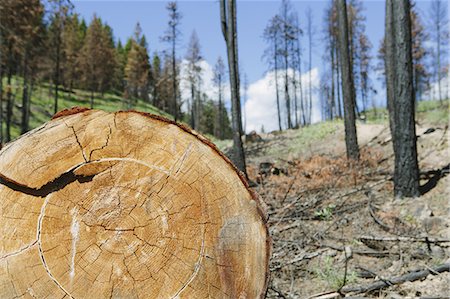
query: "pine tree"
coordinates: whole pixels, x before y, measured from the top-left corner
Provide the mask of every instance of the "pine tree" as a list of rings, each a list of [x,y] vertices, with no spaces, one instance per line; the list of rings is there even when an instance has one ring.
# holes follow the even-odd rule
[[[64,60],[63,63],[65,84],[71,93],[73,88],[80,80],[80,70],[78,64],[78,58],[82,47],[84,42],[85,32],[80,22],[78,13],[68,16],[63,30],[62,37],[62,48]]]
[[[158,54],[158,53],[155,52],[153,56],[152,65],[152,104],[156,107],[162,109],[164,105],[162,104],[161,91],[163,81],[162,72],[161,60]]]
[[[116,63],[115,59],[114,48],[111,42],[111,38],[110,34],[103,25],[101,21],[95,14],[87,30],[84,44],[80,52],[78,62],[80,66],[82,83],[85,88],[91,91],[90,103],[90,107],[94,108],[94,92],[104,92],[110,88],[112,83],[112,75],[116,69]]]
[[[51,54],[50,57],[54,64],[53,71],[54,97],[54,113],[58,112],[59,86],[61,83],[62,72],[61,63],[64,59],[63,54],[63,37],[62,37],[66,20],[70,12],[72,5],[69,0],[50,0],[51,8],[52,12],[50,17],[49,36]]]
[[[133,98],[141,98],[147,100],[148,98],[148,90],[150,66],[145,37],[142,35],[139,23],[137,23],[134,37],[131,42],[131,48],[127,57],[127,63],[125,69],[125,73],[126,87],[129,98],[128,101],[128,110],[132,107]]]

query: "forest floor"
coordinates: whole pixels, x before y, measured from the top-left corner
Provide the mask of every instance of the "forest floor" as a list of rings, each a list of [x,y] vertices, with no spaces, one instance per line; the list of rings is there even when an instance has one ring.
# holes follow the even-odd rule
[[[270,265],[271,280],[267,298],[338,298],[355,295],[380,298],[397,298],[420,297],[449,298],[450,272],[441,273],[438,266],[450,263],[450,216],[449,136],[448,101],[442,106],[430,103],[421,104],[418,108],[417,122],[418,149],[422,196],[411,199],[395,199],[393,195],[393,154],[389,128],[386,119],[357,125],[359,143],[361,150],[361,162],[350,165],[345,158],[344,128],[341,121],[326,122],[301,129],[261,135],[262,140],[246,144],[247,160],[250,178],[266,206],[269,228],[273,241],[273,253]],[[396,278],[409,274],[413,275],[432,273],[424,278],[415,281],[396,284]],[[384,287],[369,291],[362,289],[375,283]]]

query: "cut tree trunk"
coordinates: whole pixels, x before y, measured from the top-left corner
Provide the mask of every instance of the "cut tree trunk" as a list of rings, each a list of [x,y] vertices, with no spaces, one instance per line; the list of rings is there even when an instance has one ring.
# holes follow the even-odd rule
[[[132,111],[112,113],[76,108],[58,113],[53,120],[6,145],[0,153],[0,298],[26,297],[53,298],[263,298],[267,289],[268,277],[268,262],[271,245],[264,214],[261,209],[257,195],[250,190],[245,180],[232,164],[205,138],[183,126],[161,117]]]

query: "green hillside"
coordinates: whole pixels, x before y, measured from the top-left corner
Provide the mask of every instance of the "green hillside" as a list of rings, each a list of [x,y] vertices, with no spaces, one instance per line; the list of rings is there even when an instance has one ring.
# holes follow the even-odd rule
[[[35,128],[50,120],[54,111],[54,96],[52,87],[48,84],[41,84],[33,88],[30,111],[30,129]],[[90,107],[90,92],[84,90],[74,89],[71,93],[67,91],[59,91],[58,111],[76,106],[85,107]],[[21,79],[15,79],[12,83],[12,89],[14,100],[13,116],[11,134],[13,140],[20,135],[20,125],[22,113],[21,111],[22,103],[22,84]],[[112,112],[127,109],[124,98],[116,94],[110,93],[106,93],[102,96],[101,94],[95,94],[94,105],[94,109],[99,109]],[[152,105],[141,100],[137,100],[132,108],[139,111],[147,112],[163,116],[168,118],[172,118],[170,115],[158,109]],[[3,83],[5,91],[6,83],[6,79]],[[4,101],[6,101],[6,94],[4,94]]]

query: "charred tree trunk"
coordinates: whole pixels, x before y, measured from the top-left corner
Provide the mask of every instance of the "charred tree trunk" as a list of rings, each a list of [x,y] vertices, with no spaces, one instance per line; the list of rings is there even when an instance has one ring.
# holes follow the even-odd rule
[[[234,162],[239,170],[243,172],[246,178],[247,177],[245,157],[242,140],[242,123],[240,99],[238,58],[237,39],[236,3],[236,0],[220,0],[221,20],[222,31],[227,46],[227,50],[231,93],[233,138],[234,148]]]
[[[416,134],[415,127],[415,98],[413,85],[413,68],[412,51],[410,10],[411,3],[407,0],[392,1],[393,29],[393,45],[396,50],[395,56],[394,64],[388,68],[395,68],[395,90],[393,110],[394,110],[395,134],[396,141],[394,145],[395,159],[394,184],[394,192],[396,197],[412,197],[419,196],[419,174],[417,156]]]
[[[53,120],[12,143],[0,152],[0,193],[2,212],[0,216],[0,293],[2,298],[21,297],[24,293],[37,298],[220,298],[264,298],[267,287],[270,244],[265,214],[260,209],[258,196],[250,190],[245,179],[230,162],[207,140],[188,128],[162,117],[136,112],[119,112],[113,113],[77,108],[57,114]]]
[[[357,139],[355,119],[355,91],[353,79],[353,74],[349,50],[349,41],[346,2],[345,0],[338,0],[338,11],[339,35],[339,46],[341,59],[342,79],[342,86],[344,102],[344,113],[345,133],[345,137],[347,154],[347,158],[354,160],[359,160],[360,154]]]

